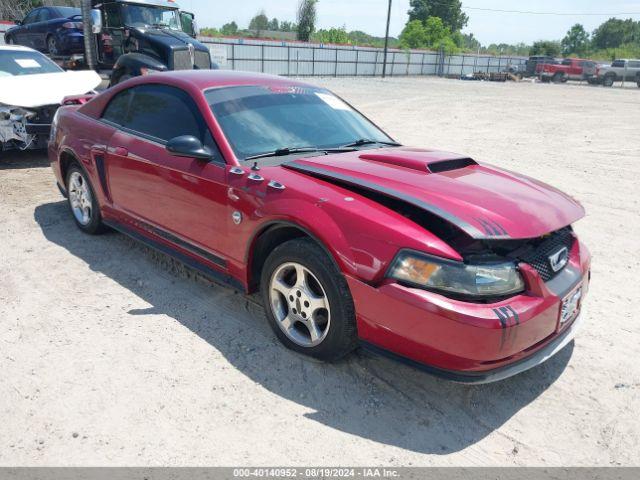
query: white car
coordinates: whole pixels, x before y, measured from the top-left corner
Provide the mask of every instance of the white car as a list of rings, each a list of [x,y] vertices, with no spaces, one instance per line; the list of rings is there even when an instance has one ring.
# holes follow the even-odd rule
[[[76,95],[83,95],[94,90],[101,82],[100,76],[95,71],[65,71],[44,55],[30,48],[14,45],[0,46],[0,151],[15,149],[23,150],[37,148],[45,148],[53,116],[65,97]]]

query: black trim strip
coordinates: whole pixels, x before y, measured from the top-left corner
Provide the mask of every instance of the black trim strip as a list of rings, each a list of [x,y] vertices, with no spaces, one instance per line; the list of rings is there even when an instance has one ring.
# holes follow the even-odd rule
[[[353,177],[314,166],[301,164],[296,161],[290,161],[281,166],[297,171],[331,179],[336,179],[346,183],[367,189],[372,191],[379,192],[400,200],[429,212],[446,220],[454,225],[471,237],[478,240],[492,238],[510,238],[509,236],[487,235],[472,225],[442,209],[399,191],[378,185],[378,184]]]
[[[94,158],[99,179],[103,192],[109,201],[111,201],[111,196],[108,188],[106,176],[105,160],[105,156],[103,153],[94,155]]]
[[[146,230],[155,235],[160,237],[185,249],[196,255],[200,256],[210,262],[225,268],[227,265],[225,260],[211,253],[164,230],[146,223],[136,220],[137,225],[144,230]]]
[[[158,242],[153,239],[148,237],[118,221],[112,220],[103,220],[104,224],[156,250],[166,254],[176,259],[201,273],[212,280],[226,284],[236,289],[244,292],[245,288],[243,284],[233,276],[218,271],[182,253],[171,247]],[[217,257],[214,258],[218,258],[218,262],[223,262],[223,266],[227,263]],[[193,247],[188,249],[198,256],[203,256],[191,250]]]

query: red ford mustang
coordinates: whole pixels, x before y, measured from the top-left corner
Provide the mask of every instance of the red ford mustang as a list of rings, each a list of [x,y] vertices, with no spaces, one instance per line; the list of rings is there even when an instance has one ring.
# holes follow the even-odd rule
[[[342,357],[361,344],[454,380],[479,383],[503,379],[545,361],[573,340],[590,274],[590,255],[570,226],[584,215],[583,207],[558,190],[529,178],[452,153],[401,146],[344,101],[328,91],[292,79],[235,72],[187,71],[153,75],[124,82],[83,104],[60,108],[53,124],[49,152],[58,184],[81,231],[94,234],[109,226],[173,256],[205,274],[249,293],[260,289],[270,325],[286,347],[329,361]]]

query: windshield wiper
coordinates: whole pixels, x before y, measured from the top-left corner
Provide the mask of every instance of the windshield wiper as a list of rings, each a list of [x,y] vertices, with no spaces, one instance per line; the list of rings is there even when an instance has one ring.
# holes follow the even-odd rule
[[[348,147],[329,148],[309,147],[284,147],[274,151],[248,156],[243,160],[251,160],[272,157],[285,156],[300,153],[318,152],[333,153],[337,153],[353,151],[355,149]]]
[[[342,145],[341,148],[355,147],[374,144],[379,144],[391,146],[402,146],[399,143],[391,141],[378,141],[370,139],[363,138],[355,141],[346,145]]]

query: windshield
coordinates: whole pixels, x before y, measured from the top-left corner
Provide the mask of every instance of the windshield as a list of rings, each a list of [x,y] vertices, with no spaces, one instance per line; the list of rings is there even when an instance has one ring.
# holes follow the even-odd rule
[[[308,148],[328,149],[335,148],[363,139],[379,142],[393,142],[388,136],[363,116],[327,90],[307,87],[282,87],[272,88],[261,86],[240,86],[211,89],[206,91],[205,96],[213,112],[236,156],[241,159],[283,149]]]
[[[155,6],[148,6],[129,4],[124,3],[122,6],[122,17],[126,26],[133,27],[158,27],[169,28],[173,30],[181,30],[180,16],[177,9],[171,9]]]
[[[54,73],[63,71],[59,66],[38,52],[31,51],[9,50],[0,50],[0,77],[5,76],[13,76],[48,73]]]

